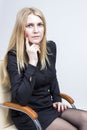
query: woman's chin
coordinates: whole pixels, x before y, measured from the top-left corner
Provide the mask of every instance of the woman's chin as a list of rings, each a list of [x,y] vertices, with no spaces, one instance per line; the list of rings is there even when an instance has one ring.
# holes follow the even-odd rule
[[[40,45],[40,43],[39,43],[35,43],[33,44]]]
[[[33,44],[40,45],[40,42],[34,42],[30,43]]]

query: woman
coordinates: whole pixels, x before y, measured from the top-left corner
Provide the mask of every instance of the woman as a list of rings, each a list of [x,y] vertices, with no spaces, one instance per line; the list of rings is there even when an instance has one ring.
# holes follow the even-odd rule
[[[66,105],[61,102],[61,97],[59,96],[60,92],[56,75],[55,63],[56,61],[56,46],[54,42],[52,41],[47,41],[46,38],[46,22],[44,16],[41,11],[35,8],[23,8],[23,9],[19,11],[17,17],[13,32],[10,41],[8,49],[6,55],[4,59],[4,69],[5,67],[4,75],[5,73],[4,80],[4,84],[11,84],[12,96],[12,102],[14,102],[23,105],[28,105],[31,107],[38,113],[40,122],[43,130],[86,130],[87,128],[87,111],[79,110],[75,110],[70,108]],[[20,112],[12,110],[12,119],[16,126],[18,130],[35,130],[35,126],[33,125],[31,120],[24,114]]]

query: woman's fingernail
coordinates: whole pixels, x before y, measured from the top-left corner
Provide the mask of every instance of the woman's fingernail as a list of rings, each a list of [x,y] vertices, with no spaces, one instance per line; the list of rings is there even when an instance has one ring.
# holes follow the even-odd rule
[[[57,111],[60,112],[60,110]]]

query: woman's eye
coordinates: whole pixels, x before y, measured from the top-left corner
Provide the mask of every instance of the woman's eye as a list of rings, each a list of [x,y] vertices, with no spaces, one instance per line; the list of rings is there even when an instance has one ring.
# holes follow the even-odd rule
[[[30,28],[33,27],[33,24],[29,24],[25,26],[28,27]]]
[[[38,26],[43,26],[43,23],[38,23]]]
[[[31,23],[27,25],[26,26],[26,27],[31,28],[33,28],[35,25]],[[37,26],[39,27],[43,27],[43,23],[38,23]]]

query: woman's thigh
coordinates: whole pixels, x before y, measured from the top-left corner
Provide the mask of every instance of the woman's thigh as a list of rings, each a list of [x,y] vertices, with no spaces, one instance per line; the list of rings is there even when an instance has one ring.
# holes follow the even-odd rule
[[[60,118],[56,118],[46,129],[47,130],[79,130],[77,128],[68,122]]]
[[[84,124],[87,124],[87,111],[77,109],[73,109],[71,108],[66,110],[61,114],[61,118],[68,121],[69,122],[75,126],[80,129],[80,127],[81,129],[84,125]],[[87,127],[87,125],[85,125],[85,126]]]

